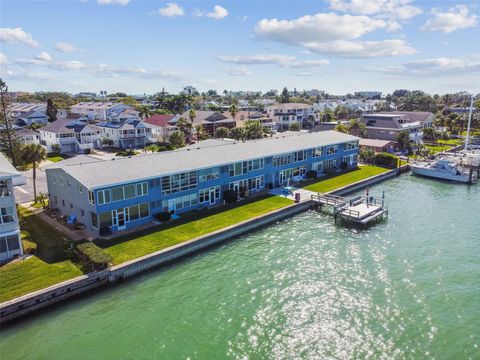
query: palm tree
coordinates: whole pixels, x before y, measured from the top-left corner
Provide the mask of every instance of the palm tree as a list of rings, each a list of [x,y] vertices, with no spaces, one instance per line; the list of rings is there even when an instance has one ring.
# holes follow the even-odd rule
[[[195,108],[194,110],[193,108],[189,110],[188,115],[191,122],[193,124],[196,117],[196,113]]]
[[[234,102],[230,107],[229,111],[233,119],[234,121],[235,119],[235,117],[238,112],[238,107]]]
[[[367,135],[367,129],[365,125],[357,119],[351,119],[348,126],[348,133],[357,136],[362,137],[366,137]]]
[[[33,180],[34,198],[34,202],[37,203],[36,182],[36,169],[37,163],[47,158],[47,153],[44,147],[39,144],[30,144],[25,146],[22,150],[22,160],[26,163],[32,163],[33,167]]]

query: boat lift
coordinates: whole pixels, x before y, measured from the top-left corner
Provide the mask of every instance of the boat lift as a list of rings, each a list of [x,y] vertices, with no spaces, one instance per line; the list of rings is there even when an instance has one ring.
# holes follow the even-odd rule
[[[349,198],[328,194],[317,193],[310,196],[312,200],[318,207],[325,206],[333,207],[335,223],[339,218],[349,222],[361,225],[366,225],[372,222],[382,220],[388,217],[388,210],[385,205],[384,197],[384,193],[382,194],[382,198],[380,199],[368,195],[368,188],[367,191],[366,196],[358,196],[353,198]]]

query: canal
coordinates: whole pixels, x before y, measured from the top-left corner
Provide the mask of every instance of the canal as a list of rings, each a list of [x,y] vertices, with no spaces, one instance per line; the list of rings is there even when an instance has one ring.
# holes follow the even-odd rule
[[[115,287],[69,302],[2,330],[0,341],[1,359],[309,359],[316,358],[457,359],[480,358],[480,185],[464,186],[419,178],[408,174],[372,187],[371,192],[379,196],[384,189],[391,217],[386,221],[364,230],[335,226],[331,215],[308,212],[248,235],[164,269],[149,273]]]

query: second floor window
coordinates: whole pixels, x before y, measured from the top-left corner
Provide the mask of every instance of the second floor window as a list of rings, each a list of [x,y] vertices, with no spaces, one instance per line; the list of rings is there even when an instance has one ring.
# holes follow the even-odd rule
[[[4,223],[9,223],[14,221],[13,211],[13,207],[7,207],[3,208],[0,208],[0,219],[1,223],[6,224]]]

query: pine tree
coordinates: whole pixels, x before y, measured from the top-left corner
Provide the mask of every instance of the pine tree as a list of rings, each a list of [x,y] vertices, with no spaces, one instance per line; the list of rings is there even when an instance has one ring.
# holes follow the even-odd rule
[[[5,82],[0,77],[0,149],[10,160],[14,166],[19,166],[21,163],[21,151],[22,145],[18,136],[14,128],[14,119],[9,116],[8,105],[9,107],[8,88]]]

